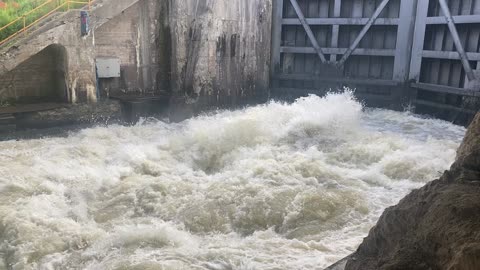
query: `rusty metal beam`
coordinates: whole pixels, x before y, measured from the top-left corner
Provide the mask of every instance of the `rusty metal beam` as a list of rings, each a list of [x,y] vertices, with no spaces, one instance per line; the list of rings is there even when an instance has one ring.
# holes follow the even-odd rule
[[[452,16],[450,11],[448,5],[445,0],[439,0],[440,5],[445,17],[446,18],[448,27],[451,34],[458,53],[460,57],[463,66],[465,70],[467,76],[470,81],[474,81],[476,77],[475,76],[471,67],[466,53],[462,44]]]
[[[316,38],[307,22],[303,13],[297,1],[298,0],[290,0],[291,3],[297,15],[307,34],[307,35],[315,50],[322,63],[326,63],[326,59],[324,54],[321,49],[316,39]]]
[[[343,56],[337,63],[337,67],[341,67],[345,64],[346,60],[350,57],[353,52],[358,46],[360,42],[378,17],[390,0],[383,0],[379,5],[371,17],[362,29],[357,37]]]

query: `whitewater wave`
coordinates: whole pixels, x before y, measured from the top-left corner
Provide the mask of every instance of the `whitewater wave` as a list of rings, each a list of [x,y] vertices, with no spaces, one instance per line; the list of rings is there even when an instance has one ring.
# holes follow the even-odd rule
[[[408,192],[439,176],[452,162],[465,129],[439,120],[423,119],[412,114],[365,108],[348,91],[323,97],[313,96],[302,98],[291,104],[276,102],[235,111],[224,111],[198,117],[174,125],[151,119],[133,127],[115,126],[86,129],[66,137],[0,142],[0,269],[319,269],[353,252],[384,209],[394,204]]]

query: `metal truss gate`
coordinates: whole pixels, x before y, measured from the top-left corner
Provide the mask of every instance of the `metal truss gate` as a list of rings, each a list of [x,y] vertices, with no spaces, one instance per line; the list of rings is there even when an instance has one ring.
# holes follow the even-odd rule
[[[418,106],[440,108],[474,113],[475,109],[465,106],[465,97],[479,97],[480,59],[480,0],[281,0],[274,0],[274,9],[272,47],[272,94],[291,95],[320,92],[341,86],[350,86],[357,89],[356,93],[358,97],[374,105],[393,107],[409,101],[413,102]]]

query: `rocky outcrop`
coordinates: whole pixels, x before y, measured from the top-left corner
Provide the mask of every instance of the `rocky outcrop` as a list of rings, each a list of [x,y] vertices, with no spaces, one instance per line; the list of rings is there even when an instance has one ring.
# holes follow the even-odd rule
[[[413,192],[407,196],[397,205],[386,210],[374,228],[370,232],[358,249],[349,259],[345,269],[350,270],[401,270],[433,270],[437,269],[454,270],[480,270],[480,112],[470,126],[463,142],[457,153],[457,158],[450,170],[445,172],[442,177]]]

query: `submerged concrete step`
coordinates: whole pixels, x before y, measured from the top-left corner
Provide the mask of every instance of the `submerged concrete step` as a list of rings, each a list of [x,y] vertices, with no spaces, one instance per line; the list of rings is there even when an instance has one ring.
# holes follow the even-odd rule
[[[5,132],[12,131],[16,130],[16,120],[13,114],[0,114],[0,132]]]
[[[0,124],[10,124],[15,122],[15,118],[13,114],[0,114]]]
[[[0,108],[0,115],[11,115],[16,114],[33,112],[44,111],[60,108],[66,106],[66,104],[64,103],[56,103],[51,102],[47,103],[43,103],[21,104],[13,106],[1,107]]]

